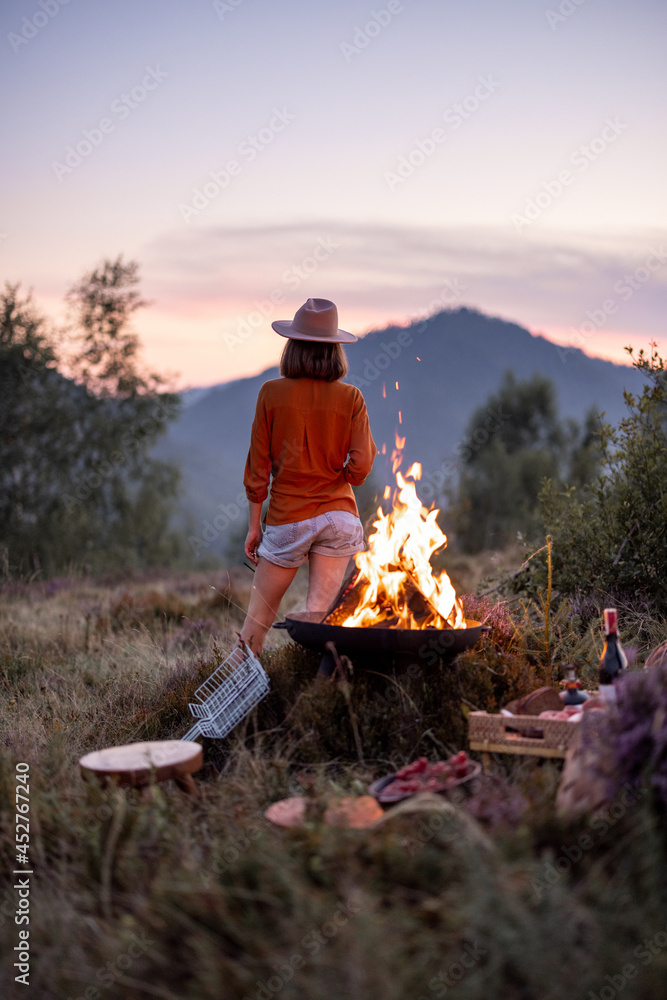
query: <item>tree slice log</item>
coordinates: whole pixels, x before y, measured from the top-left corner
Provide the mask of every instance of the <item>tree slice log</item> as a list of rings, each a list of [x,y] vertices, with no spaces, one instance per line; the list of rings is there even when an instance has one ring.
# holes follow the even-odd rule
[[[347,577],[324,619],[325,624],[340,625],[356,611],[362,600],[367,586],[367,581],[356,567],[354,571]],[[406,570],[406,580],[404,588],[404,600],[410,613],[418,624],[426,621],[431,617],[440,617],[437,610],[420,588],[412,574]],[[392,605],[381,590],[376,610],[386,616],[383,620],[368,627],[375,628],[404,627],[398,617],[392,613]],[[388,566],[389,571],[398,572],[400,566]],[[449,623],[445,623],[444,628],[450,628]]]

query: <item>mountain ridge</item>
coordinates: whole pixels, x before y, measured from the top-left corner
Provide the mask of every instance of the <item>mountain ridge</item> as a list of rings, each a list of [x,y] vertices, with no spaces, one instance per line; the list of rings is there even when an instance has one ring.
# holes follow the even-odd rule
[[[345,380],[357,385],[364,394],[375,443],[390,456],[397,431],[405,438],[404,467],[417,460],[422,464],[425,479],[438,484],[444,467],[450,473],[456,466],[456,446],[461,440],[471,415],[498,387],[505,372],[511,369],[519,380],[537,373],[551,377],[556,387],[560,416],[582,420],[591,405],[605,412],[605,421],[616,424],[624,412],[623,389],[636,390],[643,380],[636,370],[584,354],[579,348],[563,348],[517,324],[465,307],[444,311],[405,327],[391,325],[368,333],[346,351],[350,368]],[[183,508],[198,526],[214,518],[221,504],[228,506],[243,496],[242,478],[257,394],[262,383],[280,375],[275,365],[256,375],[214,385],[190,401],[157,449],[159,456],[179,463],[183,470],[184,491]],[[377,456],[373,476],[380,494],[388,478],[387,457]],[[221,551],[222,542],[210,546]]]

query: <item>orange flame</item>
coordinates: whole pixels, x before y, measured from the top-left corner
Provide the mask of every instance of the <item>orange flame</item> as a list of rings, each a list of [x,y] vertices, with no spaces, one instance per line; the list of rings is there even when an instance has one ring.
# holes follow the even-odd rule
[[[419,463],[413,463],[404,477],[399,471],[405,439],[396,436],[396,447],[392,453],[392,472],[396,474],[397,489],[394,493],[392,510],[385,515],[379,507],[368,550],[357,554],[355,561],[363,584],[357,608],[341,623],[347,627],[367,627],[385,622],[392,627],[406,629],[447,628],[466,629],[462,605],[446,572],[435,575],[430,563],[433,554],[446,546],[448,540],[436,522],[439,511],[435,509],[427,510],[417,496],[415,481],[421,478],[422,469]]]

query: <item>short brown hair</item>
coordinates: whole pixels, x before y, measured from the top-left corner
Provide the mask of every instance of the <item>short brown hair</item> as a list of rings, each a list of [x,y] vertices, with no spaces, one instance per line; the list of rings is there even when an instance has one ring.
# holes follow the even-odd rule
[[[328,343],[312,341],[303,341],[290,338],[284,348],[280,361],[280,375],[287,378],[313,378],[332,382],[338,380],[346,375],[348,370],[347,358],[341,343]]]

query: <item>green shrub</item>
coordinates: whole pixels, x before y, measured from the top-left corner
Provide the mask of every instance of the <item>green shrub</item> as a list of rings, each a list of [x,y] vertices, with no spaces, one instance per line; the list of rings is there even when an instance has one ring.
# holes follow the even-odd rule
[[[595,436],[598,416],[592,410],[587,415],[582,429],[575,420],[559,418],[555,386],[549,379],[537,374],[529,379],[519,380],[508,370],[499,388],[471,417],[460,450],[462,469],[448,517],[452,519],[456,541],[466,552],[477,553],[485,549],[503,547],[520,533],[529,540],[542,534],[542,517],[536,500],[543,482],[548,476],[558,483],[566,480],[580,484],[588,482],[595,476],[598,459]]]
[[[599,595],[616,600],[642,600],[664,615],[667,608],[667,438],[664,432],[667,408],[667,383],[663,363],[654,346],[649,357],[641,350],[636,358],[628,347],[635,367],[647,376],[648,382],[640,396],[624,393],[628,414],[615,429],[606,424],[600,433],[604,468],[590,487],[560,486],[549,480],[541,491],[540,500],[547,532],[552,536],[554,586],[562,595]],[[530,576],[520,580],[520,585],[533,589],[544,584],[544,562],[533,567]]]

